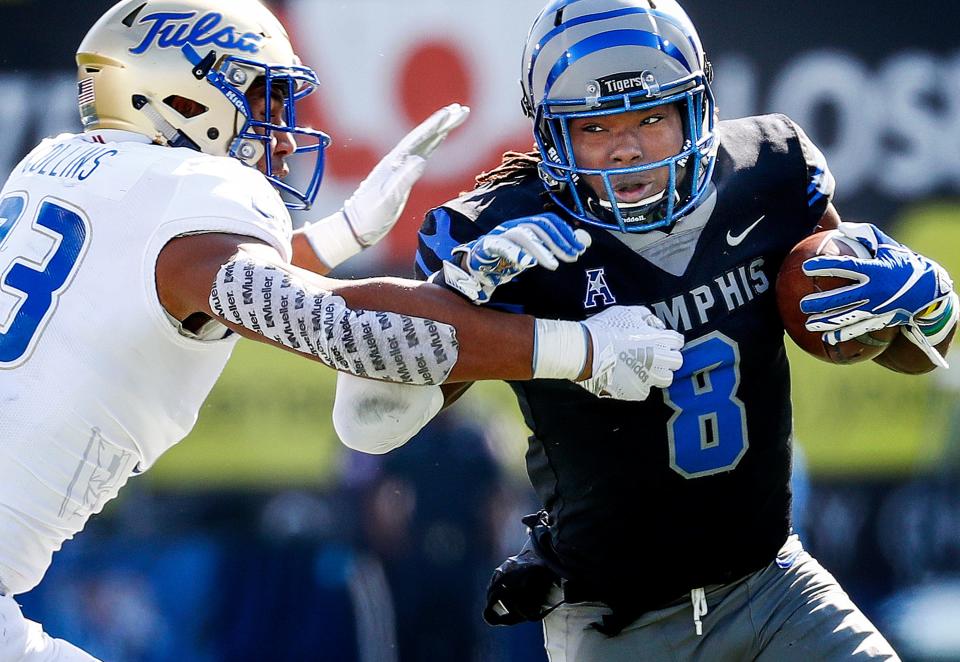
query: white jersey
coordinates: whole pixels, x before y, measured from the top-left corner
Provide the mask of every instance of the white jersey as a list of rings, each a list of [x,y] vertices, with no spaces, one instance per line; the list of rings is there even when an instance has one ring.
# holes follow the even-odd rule
[[[181,334],[159,303],[155,283],[155,264],[160,251],[171,238],[190,233],[219,232],[247,235],[275,247],[287,261],[291,255],[291,220],[277,192],[261,174],[233,159],[149,144],[144,137],[123,132],[105,131],[94,134],[61,136],[43,142],[16,167],[0,194],[0,595],[27,592],[40,581],[54,553],[115,495],[131,475],[143,471],[192,429],[201,406],[228,359],[237,336],[204,342]]]

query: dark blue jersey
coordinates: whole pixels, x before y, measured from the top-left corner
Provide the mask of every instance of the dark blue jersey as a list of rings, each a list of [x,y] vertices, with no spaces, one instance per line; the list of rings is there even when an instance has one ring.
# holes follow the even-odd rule
[[[638,403],[599,399],[569,381],[543,380],[511,383],[532,433],[527,454],[528,473],[549,516],[550,542],[564,574],[589,597],[616,605],[642,597],[646,609],[680,597],[693,588],[727,582],[770,563],[790,530],[791,411],[789,374],[774,289],[776,274],[787,252],[816,227],[832,195],[832,180],[820,153],[791,121],[782,116],[765,116],[719,123],[720,144],[711,196],[696,214],[681,220],[670,232],[646,235],[644,248],[631,247],[612,232],[587,226],[594,243],[576,264],[562,264],[555,272],[533,268],[496,291],[490,305],[546,318],[583,319],[615,304],[644,304],[685,337],[684,363],[667,390],[654,389],[646,401]],[[437,270],[455,245],[477,238],[505,220],[542,212],[547,201],[540,182],[533,176],[481,188],[430,212],[421,231],[417,268],[421,278]]]

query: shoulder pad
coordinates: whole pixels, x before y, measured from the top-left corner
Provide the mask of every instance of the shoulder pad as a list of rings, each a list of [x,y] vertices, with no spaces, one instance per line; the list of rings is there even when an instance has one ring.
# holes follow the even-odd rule
[[[544,211],[545,190],[539,179],[531,176],[522,180],[498,183],[491,186],[483,186],[466,193],[442,206],[457,212],[478,225],[484,231],[491,229],[504,221],[519,217],[533,215]]]
[[[232,158],[210,156],[187,150],[176,149],[169,151],[187,153],[172,155],[157,162],[152,175],[177,179],[176,192],[163,215],[162,222],[197,219],[197,231],[223,231],[263,238],[264,230],[274,239],[271,244],[279,243],[287,248],[281,251],[288,259],[292,230],[291,218],[278,192],[260,172]]]

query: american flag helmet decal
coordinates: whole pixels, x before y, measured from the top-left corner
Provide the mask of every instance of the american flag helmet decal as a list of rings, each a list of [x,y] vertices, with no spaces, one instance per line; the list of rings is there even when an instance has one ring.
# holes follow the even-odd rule
[[[79,81],[78,86],[78,101],[80,106],[90,105],[95,103],[95,99],[94,82],[93,78],[86,78]]]

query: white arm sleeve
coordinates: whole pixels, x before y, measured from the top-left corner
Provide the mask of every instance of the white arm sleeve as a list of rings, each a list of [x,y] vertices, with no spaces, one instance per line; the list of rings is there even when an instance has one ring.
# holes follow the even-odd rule
[[[343,298],[323,289],[290,269],[289,265],[273,263],[239,249],[235,256],[221,266],[210,293],[209,305],[216,317],[246,328],[284,346],[315,358],[329,367],[365,377],[409,384],[435,385],[443,382],[450,374],[458,358],[458,344],[454,326],[432,320],[384,311],[372,311],[349,308]]]
[[[338,377],[333,414],[334,427],[342,443],[353,450],[373,454],[383,454],[402,446],[426,425],[442,409],[444,397],[439,386],[423,386],[384,382],[361,378],[348,373],[338,373]]]

